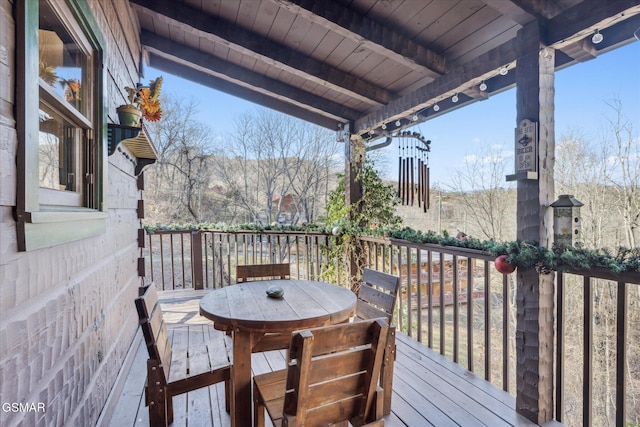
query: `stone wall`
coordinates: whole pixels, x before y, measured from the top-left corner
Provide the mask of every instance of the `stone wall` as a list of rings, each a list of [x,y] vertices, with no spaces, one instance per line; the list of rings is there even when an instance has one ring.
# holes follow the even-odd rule
[[[13,211],[16,204],[17,173],[16,160],[18,141],[13,107],[15,103],[15,33],[14,0],[0,0],[0,329],[0,426],[84,426],[95,425],[138,327],[133,301],[141,281],[137,274],[137,261],[140,251],[137,244],[137,230],[140,226],[136,208],[142,193],[137,189],[133,163],[120,152],[108,157],[107,171],[108,182],[105,200],[109,215],[106,233],[63,245],[19,253]],[[127,1],[120,0],[87,0],[106,40],[105,74],[108,86],[105,90],[109,121],[116,122],[115,107],[124,101],[124,87],[138,81],[137,66],[140,56],[139,27]],[[44,404],[44,411],[13,412],[8,403]]]

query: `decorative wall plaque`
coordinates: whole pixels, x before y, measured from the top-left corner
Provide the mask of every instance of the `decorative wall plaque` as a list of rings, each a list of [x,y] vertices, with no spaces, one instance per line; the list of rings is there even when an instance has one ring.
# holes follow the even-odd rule
[[[538,157],[538,124],[526,119],[521,121],[519,126],[515,130],[515,146],[514,151],[515,163],[514,167],[515,173],[506,177],[507,181],[527,179],[537,179]]]

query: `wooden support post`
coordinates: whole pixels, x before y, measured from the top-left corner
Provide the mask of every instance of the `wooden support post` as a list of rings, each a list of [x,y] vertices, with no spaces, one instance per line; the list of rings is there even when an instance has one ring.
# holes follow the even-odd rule
[[[535,22],[520,30],[517,37],[519,53],[516,78],[517,90],[517,124],[526,119],[539,124],[538,125],[538,179],[519,179],[517,187],[517,240],[533,240],[546,247],[551,247],[553,240],[553,215],[550,206],[554,199],[554,188],[553,173],[555,157],[554,120],[554,70],[555,52],[541,44],[540,29]],[[518,412],[539,425],[554,418],[553,370],[554,352],[554,274],[539,275],[533,267],[528,269],[518,268],[516,301],[517,309],[516,343],[517,361],[516,370],[517,392],[516,404]]]
[[[351,205],[357,203],[362,197],[362,183],[358,178],[364,164],[366,151],[364,143],[359,137],[351,135],[349,124],[343,126],[338,132],[338,140],[342,139],[345,145],[345,201],[346,205]],[[360,276],[360,266],[362,263],[358,260],[362,255],[362,251],[355,248],[353,253],[348,253],[347,272],[348,283],[353,286],[356,282],[356,278]]]
[[[202,236],[200,231],[195,231],[191,233],[191,244],[192,266],[192,275],[193,285],[194,289],[199,290],[204,289],[203,278],[203,265],[202,258],[203,260],[202,245]]]

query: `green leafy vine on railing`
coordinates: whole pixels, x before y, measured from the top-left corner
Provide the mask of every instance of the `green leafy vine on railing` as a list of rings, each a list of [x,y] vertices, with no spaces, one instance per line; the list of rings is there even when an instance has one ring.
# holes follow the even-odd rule
[[[594,249],[555,246],[551,249],[539,246],[535,241],[521,241],[497,242],[492,240],[484,241],[472,237],[456,238],[445,232],[441,235],[431,231],[424,232],[407,227],[401,229],[385,228],[361,228],[345,219],[329,225],[315,224],[305,224],[297,226],[246,224],[205,223],[201,224],[166,225],[144,226],[148,233],[165,230],[212,230],[225,232],[242,231],[267,232],[290,232],[305,233],[310,232],[339,235],[382,237],[404,240],[411,243],[426,244],[433,244],[485,251],[494,256],[507,255],[509,264],[522,268],[532,268],[554,270],[572,270],[579,271],[599,268],[609,270],[617,274],[625,272],[640,272],[640,248],[631,249],[620,247],[614,251],[606,248]]]

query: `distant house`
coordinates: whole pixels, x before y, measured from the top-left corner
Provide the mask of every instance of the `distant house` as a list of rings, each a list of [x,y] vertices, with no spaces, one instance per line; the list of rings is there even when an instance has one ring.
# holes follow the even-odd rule
[[[277,211],[277,216],[276,221],[281,225],[290,225],[297,219],[299,214],[297,205],[298,201],[298,197],[291,194],[287,194],[283,196],[279,195],[275,195],[272,197],[272,201],[275,211]]]
[[[0,392],[2,402],[27,405],[19,412],[0,410],[0,426],[72,425],[95,426],[137,331],[137,318],[132,305],[141,281],[138,270],[140,221],[143,214],[143,166],[153,161],[154,148],[142,134],[133,142],[129,135],[107,125],[119,123],[115,108],[125,103],[125,86],[133,87],[141,81],[139,24],[128,2],[72,0],[29,1],[1,1],[0,26],[3,35],[0,50],[0,258]]]

